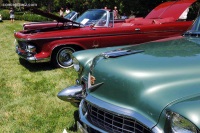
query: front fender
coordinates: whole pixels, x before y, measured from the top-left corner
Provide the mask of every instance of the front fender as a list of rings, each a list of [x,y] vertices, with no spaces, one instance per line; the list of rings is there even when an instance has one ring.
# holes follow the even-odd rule
[[[169,126],[167,117],[166,116],[167,111],[175,112],[175,113],[179,114],[185,118],[193,123],[199,130],[200,128],[200,112],[199,114],[200,106],[200,95],[199,93],[188,97],[187,97],[177,100],[168,105],[163,111],[161,115],[158,123],[156,127],[159,127],[161,129],[165,129],[165,131],[167,131],[169,130],[168,127]]]
[[[75,47],[79,47],[79,49],[87,49],[87,47],[86,47],[80,43],[79,42],[64,40],[61,39],[59,40],[52,41],[52,42],[48,44],[49,50],[53,51],[55,49],[58,47],[62,46],[66,46],[73,47],[71,46]]]
[[[200,129],[200,94],[197,94],[197,95],[186,99],[179,102],[169,107],[169,111],[170,110],[177,113],[181,115],[192,122],[193,123]]]

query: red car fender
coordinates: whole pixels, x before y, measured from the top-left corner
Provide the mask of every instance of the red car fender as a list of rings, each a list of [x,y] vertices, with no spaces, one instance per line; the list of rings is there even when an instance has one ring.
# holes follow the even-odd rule
[[[75,47],[79,47],[81,49],[87,49],[84,45],[78,42],[67,42],[64,40],[56,40],[52,42],[51,41],[48,47],[48,51],[52,52],[49,54],[52,54],[55,49],[62,46],[68,46],[74,49]]]

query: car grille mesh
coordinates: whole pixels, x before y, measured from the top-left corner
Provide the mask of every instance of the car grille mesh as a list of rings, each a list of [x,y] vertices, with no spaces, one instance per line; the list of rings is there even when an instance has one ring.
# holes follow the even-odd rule
[[[142,124],[137,121],[133,119],[128,118],[120,115],[115,114],[97,107],[92,105],[88,103],[87,104],[88,112],[88,116],[87,117],[90,122],[96,126],[108,132],[119,133],[151,133],[151,130]]]
[[[21,49],[26,50],[27,48],[27,43],[22,41],[18,41],[18,44]]]

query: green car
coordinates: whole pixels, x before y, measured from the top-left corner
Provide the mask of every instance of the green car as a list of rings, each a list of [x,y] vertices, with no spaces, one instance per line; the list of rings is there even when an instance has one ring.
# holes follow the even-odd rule
[[[92,132],[139,133],[200,133],[200,38],[200,17],[198,17],[192,27],[182,36],[155,41],[142,44],[123,47],[114,47],[90,50],[77,52],[73,54],[74,67],[79,74],[79,78],[76,85],[67,88],[58,93],[58,97],[63,100],[71,102],[75,105],[79,105],[79,116],[78,129],[82,132]]]

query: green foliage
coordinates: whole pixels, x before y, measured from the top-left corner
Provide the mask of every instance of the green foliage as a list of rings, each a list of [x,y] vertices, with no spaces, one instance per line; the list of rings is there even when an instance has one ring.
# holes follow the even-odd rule
[[[26,13],[22,16],[23,19],[22,20],[34,22],[46,21],[50,21],[51,20],[47,18],[36,14]]]
[[[2,19],[5,20],[6,20],[10,19],[9,10],[0,10],[0,14],[2,15]]]
[[[31,64],[27,62],[23,61],[19,61],[18,55],[15,52],[14,35],[13,37],[14,30],[18,31],[22,29],[22,26],[25,21],[16,21],[12,23],[8,20],[4,20],[0,25],[1,32],[0,33],[0,49],[2,49],[0,52],[0,61],[2,62],[0,66],[0,89],[1,87],[0,96],[0,132],[3,133],[60,133],[66,128],[68,133],[75,132],[74,128],[75,124],[75,119],[77,116],[77,108],[73,107],[70,103],[62,101],[57,98],[57,93],[65,87],[73,85],[75,80],[77,76],[76,72],[72,68],[66,69],[55,69],[51,68],[49,64],[44,63],[38,64]]]
[[[47,21],[51,21],[51,19],[45,17],[35,14],[33,14],[29,12],[26,13],[22,12],[15,12],[15,20],[22,20],[34,22]],[[0,14],[2,15],[3,20],[9,20],[10,18],[9,10],[5,9],[4,10],[0,10]]]

